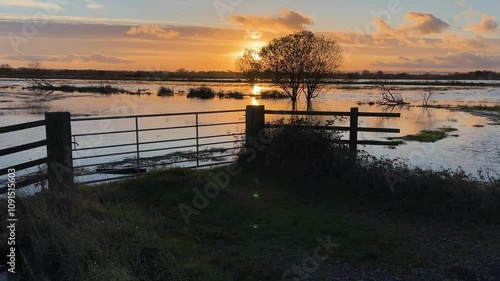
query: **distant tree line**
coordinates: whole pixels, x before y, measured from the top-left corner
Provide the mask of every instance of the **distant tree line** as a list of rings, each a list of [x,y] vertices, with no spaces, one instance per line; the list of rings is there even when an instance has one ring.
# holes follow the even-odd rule
[[[457,72],[445,74],[439,73],[432,73],[428,72],[424,73],[410,73],[406,72],[392,73],[384,73],[383,71],[379,71],[371,72],[367,70],[364,70],[360,72],[346,72],[340,73],[338,78],[346,80],[351,80],[353,81],[361,79],[367,79],[371,80],[378,79],[382,79],[386,80],[391,79],[397,80],[398,79],[431,80],[443,80],[441,79],[450,80],[500,80],[500,72],[491,71],[485,70],[481,71],[465,72]]]
[[[210,79],[233,80],[247,80],[242,73],[234,71],[190,71],[182,68],[175,71],[120,71],[98,70],[91,69],[87,70],[74,70],[46,69],[44,74],[46,79],[81,79],[104,80],[158,80],[181,79],[198,79],[203,80]],[[383,79],[387,80],[392,79],[438,80],[444,79],[451,80],[500,80],[500,72],[490,71],[457,72],[445,74],[437,73],[410,73],[406,72],[394,73],[386,73],[382,71],[371,71],[365,70],[358,72],[338,72],[331,75],[330,79],[341,79],[347,82],[363,79]],[[38,78],[28,66],[19,68],[14,68],[10,65],[6,63],[0,63],[0,78]]]

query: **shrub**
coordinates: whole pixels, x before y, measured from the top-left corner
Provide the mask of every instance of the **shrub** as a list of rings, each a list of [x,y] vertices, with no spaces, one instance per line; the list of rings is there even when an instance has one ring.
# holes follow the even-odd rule
[[[30,269],[24,268],[23,273],[30,276],[22,276],[21,280],[38,280],[40,276],[45,280],[171,280],[174,261],[168,249],[162,248],[160,240],[155,232],[148,232],[142,229],[149,229],[154,226],[154,222],[141,219],[138,212],[123,209],[119,204],[121,199],[105,193],[86,192],[80,188],[59,192],[44,192],[33,197],[28,197],[19,202],[19,211],[24,218],[18,227],[24,235],[19,238],[29,262]],[[106,204],[107,201],[117,204]]]
[[[217,96],[221,99],[225,98],[240,99],[244,99],[244,95],[242,92],[236,91],[231,91],[227,92],[227,93],[223,91],[219,91],[217,94]]]
[[[312,178],[316,179],[325,177],[332,173],[337,173],[342,166],[347,167],[348,158],[346,147],[335,142],[340,140],[339,133],[332,131],[321,130],[310,128],[320,124],[313,121],[304,119],[294,119],[289,121],[280,120],[274,123],[274,125],[279,125],[279,128],[271,129],[266,132],[269,142],[264,152],[264,166],[266,171],[275,174],[279,174],[306,179]]]
[[[310,187],[314,185],[315,190],[310,192],[321,192],[323,197],[339,197],[356,202],[365,207],[437,218],[445,218],[461,222],[488,223],[500,224],[500,214],[496,211],[500,205],[500,180],[496,179],[486,181],[467,174],[463,170],[427,169],[411,166],[402,158],[393,159],[374,157],[363,151],[358,152],[355,161],[345,146],[334,143],[340,139],[339,133],[314,128],[318,123],[302,119],[294,119],[289,122],[279,121],[274,123],[277,127],[266,131],[266,144],[263,153],[263,171],[269,176],[284,180],[287,179],[298,180],[298,187]],[[250,153],[240,155],[239,161],[241,166],[246,167]],[[305,129],[304,124],[310,127]]]
[[[261,92],[261,99],[287,99],[288,97],[287,95],[280,91],[276,90],[267,90]]]
[[[244,99],[244,94],[238,91],[230,91],[224,95],[228,98],[237,99]]]
[[[188,94],[187,97],[189,98],[208,99],[214,99],[216,94],[214,90],[208,87],[206,87],[202,86],[204,87],[192,88],[190,89]]]
[[[385,209],[392,211],[396,210],[409,213],[437,217],[446,217],[460,221],[487,222],[500,223],[500,215],[495,211],[500,205],[500,186],[498,181],[487,182],[479,180],[461,170],[452,171],[444,169],[434,170],[417,167],[411,167],[404,159],[395,159],[377,158],[362,152],[357,160],[357,164],[350,169],[350,173],[344,177],[345,190],[350,196],[368,204],[381,206]]]
[[[71,92],[88,93],[111,94],[122,93],[126,93],[125,89],[116,88],[110,85],[88,86],[61,85],[59,86],[35,86],[31,87],[41,90],[45,90],[66,92],[71,93]]]
[[[173,96],[174,94],[174,89],[170,87],[165,87],[163,86],[158,89],[157,97],[158,96]]]

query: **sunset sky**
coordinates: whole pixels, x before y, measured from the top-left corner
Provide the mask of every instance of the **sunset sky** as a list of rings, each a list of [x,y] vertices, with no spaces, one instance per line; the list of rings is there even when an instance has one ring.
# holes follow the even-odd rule
[[[46,67],[79,69],[160,70],[174,70],[181,67],[190,70],[234,70],[234,60],[247,48],[256,48],[264,45],[266,41],[302,29],[308,29],[334,38],[345,48],[343,70],[424,71],[463,71],[483,69],[500,71],[500,26],[496,23],[500,16],[500,1],[494,0],[320,0],[144,0],[0,0],[0,63],[8,63],[15,67],[25,66],[29,60],[43,61]]]

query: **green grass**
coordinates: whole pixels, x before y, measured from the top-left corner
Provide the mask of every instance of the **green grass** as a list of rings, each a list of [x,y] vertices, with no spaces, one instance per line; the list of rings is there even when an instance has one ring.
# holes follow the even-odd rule
[[[81,187],[65,192],[48,192],[19,201],[20,233],[30,238],[33,249],[30,259],[34,274],[52,280],[181,280],[278,280],[284,271],[303,259],[303,254],[312,253],[317,245],[316,239],[331,236],[331,241],[339,245],[334,258],[362,266],[375,267],[385,264],[403,269],[410,265],[417,266],[427,263],[446,264],[450,256],[456,262],[451,252],[434,252],[432,245],[427,248],[419,248],[413,243],[423,237],[416,237],[423,224],[411,222],[418,218],[447,216],[472,215],[483,218],[495,216],[494,194],[488,196],[491,204],[463,191],[469,188],[459,179],[447,174],[431,175],[421,172],[410,178],[392,194],[382,173],[376,169],[357,178],[332,179],[326,182],[304,181],[288,177],[269,176],[259,177],[245,173],[229,178],[229,185],[208,201],[208,205],[189,217],[190,221],[187,225],[179,208],[180,204],[194,207],[195,190],[201,191],[227,168],[200,171],[176,169],[152,173],[138,179],[92,187]],[[450,182],[457,186],[454,194],[449,189]],[[477,205],[485,209],[479,213]],[[481,234],[481,227],[474,227]],[[407,183],[413,186],[406,190]]]
[[[481,105],[477,106],[465,106],[459,107],[466,110],[476,110],[487,111],[500,112],[500,105],[492,106],[488,106]]]
[[[450,137],[449,133],[457,131],[458,130],[454,128],[444,127],[445,128],[440,128],[436,130],[423,130],[417,134],[413,135],[409,135],[402,137],[393,138],[389,138],[387,139],[394,140],[401,140],[419,142],[434,142],[447,138],[449,135]]]
[[[288,262],[270,262],[260,257],[265,254],[282,255],[279,249],[286,248],[308,251],[314,250],[317,238],[332,236],[332,242],[341,244],[335,256],[357,263],[361,262],[373,264],[390,263],[399,265],[420,263],[416,250],[410,245],[405,245],[398,232],[389,232],[382,226],[358,219],[358,215],[346,211],[346,206],[339,197],[323,205],[314,193],[293,193],[274,179],[263,179],[256,181],[252,176],[242,175],[231,179],[231,184],[197,216],[192,216],[190,224],[186,224],[177,206],[182,203],[193,206],[193,188],[203,189],[204,184],[210,182],[208,171],[171,170],[166,172],[156,173],[140,179],[92,188],[80,188],[71,194],[50,193],[24,200],[22,213],[25,217],[22,229],[23,233],[30,234],[35,250],[33,267],[52,268],[51,278],[61,278],[63,272],[71,276],[71,280],[110,280],[105,278],[119,277],[124,279],[140,277],[144,280],[276,280],[287,267],[295,262],[294,256],[283,256]]]

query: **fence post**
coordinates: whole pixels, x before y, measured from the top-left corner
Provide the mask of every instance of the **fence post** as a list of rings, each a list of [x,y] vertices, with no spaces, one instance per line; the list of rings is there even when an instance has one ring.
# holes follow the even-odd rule
[[[351,108],[350,115],[350,125],[349,144],[349,148],[353,162],[354,161],[356,160],[357,152],[358,130],[359,115],[359,109],[357,108]]]
[[[69,112],[52,112],[45,114],[46,126],[47,152],[48,178],[48,185],[50,189],[66,189],[74,186],[74,176],[71,134],[71,117]]]
[[[196,156],[197,166],[195,167],[199,167],[200,166],[200,162],[199,143],[199,114],[197,113],[195,114],[196,130]]]
[[[250,168],[253,171],[260,173],[264,163],[264,159],[263,154],[264,147],[262,141],[259,137],[263,134],[265,127],[265,105],[248,105],[246,108],[246,141],[245,146]]]
[[[141,173],[140,168],[141,165],[139,164],[141,163],[140,158],[140,148],[139,129],[139,122],[138,117],[135,117],[135,124],[136,142],[136,156],[137,160],[136,164],[137,168],[137,173],[138,175]]]

